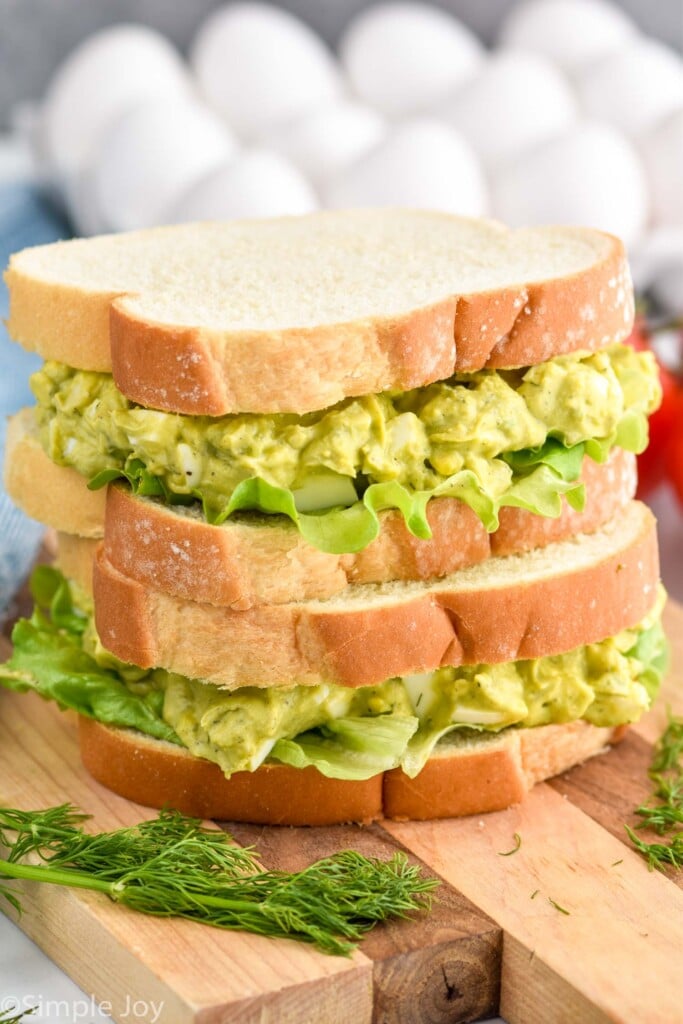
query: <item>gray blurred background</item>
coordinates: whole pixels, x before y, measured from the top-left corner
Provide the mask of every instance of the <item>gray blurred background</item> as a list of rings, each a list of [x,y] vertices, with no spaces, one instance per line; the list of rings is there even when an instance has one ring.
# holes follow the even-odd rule
[[[20,101],[40,98],[55,67],[78,42],[100,27],[116,22],[135,21],[163,31],[185,53],[199,23],[210,10],[221,5],[222,0],[0,0],[0,129],[7,128],[12,107]],[[289,10],[307,22],[333,46],[352,15],[371,5],[368,0],[286,0],[275,5]],[[643,30],[681,50],[683,46],[683,0],[621,0],[619,5],[633,17]],[[499,21],[517,0],[430,0],[435,5],[454,12],[488,44],[495,39]]]

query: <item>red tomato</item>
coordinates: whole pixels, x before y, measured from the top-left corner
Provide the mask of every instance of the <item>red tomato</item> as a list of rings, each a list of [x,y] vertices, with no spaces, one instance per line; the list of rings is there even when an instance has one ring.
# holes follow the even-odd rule
[[[631,334],[623,343],[629,345],[638,351],[650,350],[650,335],[645,318],[641,314],[637,314]]]
[[[683,385],[676,375],[664,367],[657,358],[662,389],[662,401],[660,407],[649,418],[649,443],[647,448],[638,458],[638,484],[637,497],[642,498],[654,491],[666,478],[670,478],[683,502],[683,413]],[[638,351],[652,351],[648,326],[644,318],[640,315],[636,320],[632,333],[626,342]],[[675,447],[678,455],[671,450]]]
[[[683,419],[680,407],[680,391],[675,376],[659,364],[660,378],[663,396],[661,405],[649,418],[649,443],[647,448],[638,458],[638,486],[637,497],[642,498],[651,492],[663,481],[669,470],[668,459],[668,452],[678,421],[679,431],[683,429]]]
[[[681,505],[683,505],[683,388],[678,388],[673,405],[673,415],[670,430],[670,438],[667,450],[666,467],[666,472]]]

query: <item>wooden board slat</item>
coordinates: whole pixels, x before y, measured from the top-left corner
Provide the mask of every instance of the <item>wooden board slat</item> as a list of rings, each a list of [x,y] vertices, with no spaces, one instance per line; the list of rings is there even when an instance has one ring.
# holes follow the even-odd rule
[[[85,989],[115,1005],[114,1016],[124,1013],[125,997],[164,1001],[164,1022],[294,1021],[334,1024],[338,1021],[424,1022],[467,1021],[495,1012],[499,990],[501,1013],[513,1024],[649,1021],[666,1024],[682,1017],[676,951],[683,948],[683,891],[662,873],[651,873],[625,840],[623,824],[651,790],[646,773],[653,739],[662,731],[666,702],[683,714],[683,609],[670,605],[665,618],[674,648],[674,667],[660,703],[619,748],[535,789],[523,805],[483,817],[430,823],[388,823],[368,829],[273,829],[245,826],[231,827],[239,842],[255,842],[266,865],[292,869],[351,844],[371,854],[386,855],[399,844],[448,882],[432,916],[377,929],[350,960],[327,957],[297,943],[212,930],[189,922],[154,921],[94,896],[37,886],[25,887],[26,912],[20,924]],[[0,697],[0,800],[22,807],[45,806],[68,798],[94,814],[94,829],[134,823],[152,813],[118,798],[87,778],[80,765],[73,720],[35,698],[2,693]],[[502,859],[498,853],[510,849],[514,831],[523,838],[517,854]],[[562,915],[549,898],[571,911]]]
[[[363,941],[362,951],[373,963],[373,1019],[388,1024],[392,1022],[443,1024],[473,1020],[497,1014],[502,950],[502,930],[453,889],[442,885],[431,913],[373,930]],[[256,845],[265,865],[293,872],[340,849],[353,848],[370,857],[388,858],[396,849],[411,854],[379,826],[362,829],[351,826],[308,829],[304,828],[274,829],[261,826],[231,825],[229,829],[242,845]]]
[[[635,808],[650,800],[652,793],[652,784],[648,776],[653,746],[631,729],[622,742],[608,753],[595,758],[555,779],[550,781],[549,785],[568,799],[615,837],[623,842],[625,838],[624,827],[626,823],[634,829],[642,822],[634,812]],[[683,888],[683,872],[670,868],[664,870],[673,883]]]
[[[25,910],[18,923],[82,988],[114,1006],[114,1018],[133,1000],[146,1000],[153,1016],[153,1004],[164,1003],[168,1022],[249,1021],[261,1021],[266,1013],[278,1022],[337,1022],[381,1020],[385,1024],[442,1024],[473,1020],[495,1014],[498,1005],[502,943],[501,929],[464,897],[442,885],[437,908],[427,917],[394,922],[374,930],[351,961],[327,956],[294,942],[219,931],[190,923],[147,918],[85,893],[35,885],[20,887]],[[117,797],[90,779],[81,767],[74,718],[32,696],[0,692],[0,803],[32,809],[69,800],[93,814],[92,829],[109,829],[142,820],[156,813]],[[227,827],[242,845],[256,843],[264,866],[295,871],[339,849],[352,848],[387,860],[401,845],[377,828],[273,829],[236,825]]]
[[[350,959],[326,956],[303,944],[217,930],[191,922],[148,918],[94,895],[34,884],[21,887],[26,910],[18,923],[84,990],[112,1003],[114,1019],[134,1000],[163,1000],[168,1020],[180,1024],[198,1021],[257,1022],[270,1013],[274,1020],[290,1022],[329,1020],[343,1024],[349,1020],[370,1021],[372,1014],[372,962],[359,952]],[[119,798],[93,782],[81,768],[74,720],[34,697],[2,693],[0,699],[0,800],[6,805],[30,808],[55,804],[69,799],[93,815],[92,828],[98,830],[133,824],[155,813]]]
[[[662,730],[668,704],[676,714],[683,714],[683,609],[670,602],[664,622],[672,644],[673,664],[658,705],[635,731],[637,735],[622,761],[623,770],[637,774],[621,776],[611,769],[618,749],[597,762],[596,772],[607,767],[608,777],[591,785],[571,783],[580,773],[593,771],[591,764],[570,771],[564,779],[537,786],[522,805],[485,817],[429,823],[385,823],[384,827],[456,888],[471,898],[504,929],[504,945],[500,1013],[512,1024],[648,1021],[664,1024],[683,1019],[680,989],[680,952],[683,948],[683,891],[662,872],[650,872],[616,823],[622,810],[631,821],[633,805],[625,806],[624,793],[640,802],[651,790],[645,774],[651,748],[639,745],[640,738],[655,738]],[[501,860],[499,852],[509,849],[515,831],[523,838],[519,853]],[[570,912],[565,916],[548,901],[552,899]]]

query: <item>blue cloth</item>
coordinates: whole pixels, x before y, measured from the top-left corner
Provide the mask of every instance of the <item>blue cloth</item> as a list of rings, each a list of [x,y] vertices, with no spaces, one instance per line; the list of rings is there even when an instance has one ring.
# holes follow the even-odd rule
[[[11,253],[28,246],[51,242],[70,235],[68,227],[50,207],[35,188],[22,182],[0,186],[0,267],[5,267]],[[6,495],[0,478],[0,620],[14,593],[26,576],[37,551],[44,528],[21,513]],[[8,299],[5,284],[0,283],[0,316],[4,319],[0,326],[0,465],[4,460],[7,415],[32,402],[28,380],[31,373],[40,366],[42,361],[38,356],[28,353],[10,341],[4,323],[8,310]]]

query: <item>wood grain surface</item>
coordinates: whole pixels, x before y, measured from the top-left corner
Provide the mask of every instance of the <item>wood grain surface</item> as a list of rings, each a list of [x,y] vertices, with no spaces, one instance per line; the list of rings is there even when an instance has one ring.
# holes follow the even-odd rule
[[[673,648],[673,666],[659,703],[618,748],[536,788],[522,805],[484,817],[424,823],[388,823],[370,828],[285,829],[226,825],[239,842],[256,844],[266,865],[295,870],[336,849],[354,847],[372,855],[389,856],[399,845],[445,881],[431,915],[380,927],[365,939],[359,952],[349,959],[329,957],[299,943],[215,930],[188,922],[147,919],[97,896],[44,886],[22,886],[25,913],[18,924],[89,993],[111,1002],[121,1020],[128,998],[164,1002],[164,1023],[254,1022],[426,1024],[477,1020],[499,1011],[512,1024],[578,1024],[613,1021],[669,1024],[683,1018],[679,976],[683,933],[683,897],[679,879],[651,871],[629,845],[622,826],[634,822],[633,809],[651,793],[647,773],[652,743],[663,729],[666,705],[683,714],[683,609],[670,603],[664,618]],[[74,719],[35,697],[0,693],[0,800],[8,805],[35,807],[71,800],[93,814],[92,829],[110,828],[144,819],[154,813],[125,801],[92,782],[80,766]],[[516,855],[502,858],[517,831],[523,841]]]

